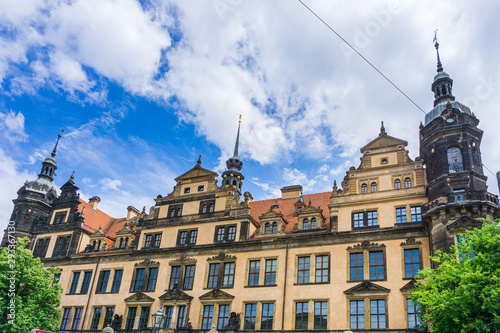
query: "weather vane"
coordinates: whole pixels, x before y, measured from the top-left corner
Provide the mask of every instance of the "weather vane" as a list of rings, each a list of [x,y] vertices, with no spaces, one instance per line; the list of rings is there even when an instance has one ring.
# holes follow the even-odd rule
[[[241,123],[242,117],[241,113],[239,116],[239,123]]]
[[[438,29],[437,29],[435,30],[434,31],[434,37],[433,42],[438,45],[439,45],[437,41],[437,35]]]

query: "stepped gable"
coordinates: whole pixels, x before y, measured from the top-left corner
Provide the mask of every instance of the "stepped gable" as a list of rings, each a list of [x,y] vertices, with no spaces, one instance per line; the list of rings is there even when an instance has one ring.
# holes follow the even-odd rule
[[[273,198],[275,199],[270,199],[258,201],[253,201],[249,203],[251,217],[260,225],[260,216],[269,211],[272,205],[277,203],[280,208],[272,209],[276,212],[283,214],[286,224],[286,233],[291,235],[294,225],[298,223],[298,219],[295,215],[296,209],[295,204],[298,199],[296,198],[285,199],[279,198]],[[307,205],[311,199],[311,205],[315,207],[320,207],[323,211],[322,213],[325,220],[327,231],[330,227],[330,217],[329,208],[331,192],[324,192],[320,193],[302,195],[303,201]]]

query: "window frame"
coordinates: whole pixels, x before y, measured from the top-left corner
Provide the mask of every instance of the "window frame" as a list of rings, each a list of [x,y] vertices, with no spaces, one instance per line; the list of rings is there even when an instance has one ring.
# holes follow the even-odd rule
[[[407,214],[407,207],[405,206],[403,207],[397,207],[395,208],[396,224],[403,224],[408,223]]]
[[[399,179],[395,179],[394,182],[394,189],[397,190],[401,189],[401,180]]]
[[[162,232],[154,232],[150,233],[144,234],[144,240],[143,247],[140,249],[156,249],[161,247]]]
[[[221,225],[215,226],[214,239],[214,243],[217,243],[232,242],[236,241],[237,229],[237,224],[229,224],[225,225]],[[230,235],[234,235],[234,239],[230,239]],[[234,228],[234,233],[231,232],[232,228]],[[220,241],[219,238],[223,238]]]
[[[109,281],[111,274],[111,270],[109,269],[102,269],[99,273],[99,277],[95,293],[98,294],[106,293]]]
[[[123,275],[123,269],[114,269],[114,275],[111,287],[111,289],[110,293],[119,293],[120,288],[121,286],[121,282]],[[118,280],[117,278],[118,276]]]
[[[93,271],[84,271],[83,279],[82,282],[80,290],[80,294],[86,294],[89,292],[92,275]],[[88,276],[88,280],[87,278]]]
[[[154,292],[156,288],[159,272],[159,263],[155,263],[149,266],[143,265],[137,265],[136,263],[131,281],[129,292],[135,293],[138,292]],[[151,270],[156,268],[156,275],[154,275],[154,278],[151,278]],[[138,280],[138,272],[143,270],[142,279]]]
[[[403,280],[410,280],[414,278],[423,268],[422,251],[421,247],[416,247],[412,246],[414,247],[403,247]],[[413,254],[411,254],[410,258],[412,259],[410,263],[406,263],[406,251],[413,251],[415,250],[419,251],[418,252],[418,262],[414,262],[413,259]],[[407,273],[406,265],[409,264],[411,268],[412,276],[408,277],[406,273]],[[418,264],[419,266],[418,270],[416,274],[414,272],[414,265],[415,265]]]
[[[380,228],[379,221],[378,213],[378,209],[371,209],[369,210],[359,211],[355,211],[351,212],[351,226],[353,230],[358,229]],[[363,219],[355,218],[356,217],[360,215],[358,214],[362,214]],[[368,225],[371,220],[372,225]],[[373,218],[373,217],[374,212],[375,214],[375,218]],[[372,215],[371,218],[369,217],[370,213]],[[358,226],[357,227],[355,222],[357,222]],[[364,223],[360,225],[359,226],[360,222]],[[375,220],[375,224],[373,224],[374,219]]]
[[[348,283],[358,283],[364,281],[387,281],[387,257],[386,246],[383,244],[364,242],[357,245],[347,247],[347,271]],[[377,267],[381,266],[383,270],[383,279],[371,279],[371,267],[372,267],[370,259],[371,258],[371,254],[376,252],[382,252],[382,257],[383,265],[376,265]],[[351,268],[354,267],[358,268],[362,266],[351,266],[351,255],[355,255],[358,254],[362,254],[363,272],[363,279],[357,280],[351,280]]]

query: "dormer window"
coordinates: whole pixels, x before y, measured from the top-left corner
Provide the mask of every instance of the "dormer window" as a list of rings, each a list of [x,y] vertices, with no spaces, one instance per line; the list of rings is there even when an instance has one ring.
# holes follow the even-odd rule
[[[264,234],[265,232],[265,234],[269,234],[270,232],[270,223],[266,223],[265,226]]]
[[[277,233],[278,227],[277,221],[276,223],[275,221],[272,225],[272,233]]]
[[[309,223],[308,219],[304,219],[303,222],[303,230],[308,230],[309,228]]]
[[[312,218],[311,221],[311,225],[310,227],[312,227],[309,229],[313,230],[317,228],[316,222],[316,218]]]
[[[65,222],[66,218],[67,212],[59,212],[55,214],[54,220],[53,224],[60,224]]]

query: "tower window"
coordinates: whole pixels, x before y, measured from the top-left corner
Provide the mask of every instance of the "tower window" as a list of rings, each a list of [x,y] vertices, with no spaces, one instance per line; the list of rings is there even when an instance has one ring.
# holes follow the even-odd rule
[[[382,159],[381,163],[383,164],[387,164],[388,163],[387,159],[383,158],[385,159]]]
[[[411,186],[411,180],[410,178],[406,178],[405,181],[405,188],[410,188]]]
[[[459,148],[457,147],[452,147],[447,150],[448,163],[449,167],[449,172],[451,173],[455,173],[464,171],[463,166],[462,154]]]
[[[401,181],[398,179],[397,178],[394,182],[394,189],[401,189]]]
[[[362,184],[361,187],[361,193],[367,193],[367,184]]]

